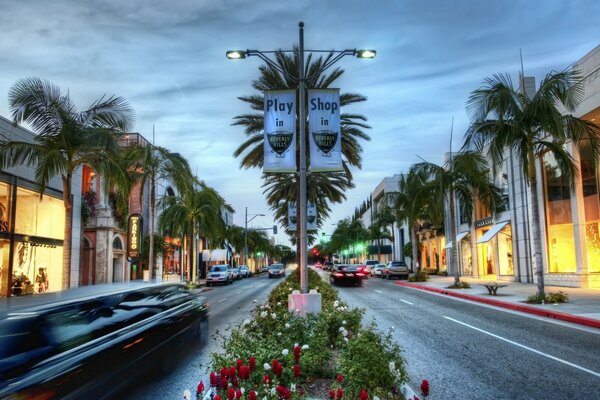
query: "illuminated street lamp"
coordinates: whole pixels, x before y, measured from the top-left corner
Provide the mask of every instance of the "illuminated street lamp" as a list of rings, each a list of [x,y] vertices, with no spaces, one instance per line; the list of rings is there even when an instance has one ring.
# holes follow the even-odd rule
[[[271,67],[292,81],[298,81],[299,101],[299,111],[298,109],[300,151],[299,158],[299,186],[300,198],[298,204],[298,231],[300,276],[301,293],[308,294],[307,249],[307,198],[306,177],[307,173],[306,160],[306,138],[305,125],[306,121],[305,98],[304,94],[306,81],[304,73],[304,23],[299,21],[299,47],[298,51],[299,59],[298,71],[299,79],[288,75],[285,70],[267,56],[267,54],[280,53],[293,53],[293,50],[266,51],[254,50],[232,50],[225,52],[228,59],[244,59],[251,56],[258,57]],[[359,58],[375,58],[376,50],[367,50],[347,49],[342,51],[328,50],[305,50],[309,52],[324,52],[335,55],[324,63],[319,70],[323,72],[345,56],[350,55]]]

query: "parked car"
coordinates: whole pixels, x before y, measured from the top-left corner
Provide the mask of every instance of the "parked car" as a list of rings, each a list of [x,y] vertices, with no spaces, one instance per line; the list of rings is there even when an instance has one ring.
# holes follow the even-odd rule
[[[231,269],[232,278],[235,282],[235,280],[239,280],[242,279],[242,278],[239,267],[234,267],[232,268]]]
[[[241,265],[239,268],[240,274],[242,278],[247,278],[251,276],[250,269],[245,265]]]
[[[362,286],[362,281],[365,277],[363,272],[359,270],[358,265],[352,264],[340,264],[336,265],[333,271],[329,277],[330,282],[332,285],[345,284],[351,284],[355,286]]]
[[[208,341],[208,304],[205,298],[179,282],[151,285],[126,284],[89,286],[56,293],[43,294],[2,305],[0,313],[0,398],[23,399],[98,399],[119,398],[127,385],[137,381],[145,374],[172,367],[177,353],[189,351],[190,343],[203,344]]]
[[[270,267],[266,265],[261,268],[261,272],[268,272],[269,268]]]
[[[233,283],[233,277],[230,266],[226,264],[222,264],[220,265],[215,265],[211,266],[207,274],[206,285],[209,286],[216,284],[221,284],[225,285]]]
[[[382,279],[389,279],[392,277],[397,277],[401,278],[403,277],[408,278],[410,272],[409,268],[404,261],[392,261],[387,263],[387,264],[382,270]]]
[[[364,263],[364,264],[366,268],[366,273],[370,275],[372,275],[371,272],[372,268],[373,268],[381,263],[377,260],[366,260]]]
[[[278,264],[273,264],[268,267],[268,276],[269,278],[276,277],[284,277],[285,275],[285,266],[280,263],[276,263]]]
[[[371,273],[370,271],[371,276],[377,276],[381,278],[382,276],[382,270],[385,266],[385,264],[377,264],[371,268]]]
[[[325,270],[332,271],[334,267],[334,263],[329,261],[323,264],[323,269]]]

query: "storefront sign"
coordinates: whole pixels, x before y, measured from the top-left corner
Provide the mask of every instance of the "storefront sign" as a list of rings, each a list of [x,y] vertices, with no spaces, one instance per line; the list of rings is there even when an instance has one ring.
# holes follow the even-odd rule
[[[492,217],[488,217],[483,219],[475,221],[474,224],[475,227],[478,228],[486,226],[491,225],[493,224],[493,220]]]
[[[142,219],[141,215],[137,214],[133,214],[129,217],[128,224],[128,230],[127,257],[131,259],[136,258],[140,258],[141,252],[142,223]]]
[[[313,172],[326,171],[343,171],[341,148],[340,110],[339,89],[314,89],[308,91],[309,146],[310,148],[310,170]]]
[[[283,91],[266,91],[264,94],[264,155],[263,172],[296,172],[296,90],[285,90]]]

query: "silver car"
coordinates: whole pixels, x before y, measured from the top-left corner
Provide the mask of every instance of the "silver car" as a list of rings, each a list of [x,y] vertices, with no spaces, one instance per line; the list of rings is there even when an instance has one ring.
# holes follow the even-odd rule
[[[207,286],[210,286],[214,284],[221,284],[225,285],[233,283],[233,277],[230,266],[226,264],[216,265],[211,266],[207,274],[206,283]]]
[[[382,277],[382,271],[385,266],[385,264],[378,264],[371,267],[370,274],[372,277],[375,276]]]
[[[382,270],[382,279],[391,279],[391,277],[397,277],[401,278],[404,277],[408,280],[410,270],[404,261],[392,261],[387,263],[387,264]]]

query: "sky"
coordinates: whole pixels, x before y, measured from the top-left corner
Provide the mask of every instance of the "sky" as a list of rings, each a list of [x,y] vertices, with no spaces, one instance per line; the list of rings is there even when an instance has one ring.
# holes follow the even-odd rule
[[[200,179],[216,189],[235,210],[234,223],[243,227],[246,207],[251,218],[257,214],[248,227],[261,228],[275,224],[263,193],[260,169],[244,170],[232,153],[246,137],[242,127],[232,126],[234,116],[250,112],[250,108],[237,97],[256,94],[250,83],[259,76],[260,58],[231,61],[224,56],[229,49],[288,50],[298,43],[298,23],[303,20],[305,50],[376,49],[377,57],[369,61],[346,56],[335,65],[345,71],[333,87],[366,96],[368,101],[343,108],[341,112],[361,114],[368,118],[370,141],[362,142],[362,169],[353,169],[355,188],[346,192],[346,201],[333,205],[330,218],[322,222],[322,232],[330,234],[335,228],[332,224],[351,215],[385,177],[405,172],[422,159],[441,164],[453,130],[453,151],[459,148],[469,123],[464,107],[470,93],[482,85],[484,78],[500,73],[511,75],[513,82],[518,82],[522,51],[525,76],[535,76],[537,84],[548,72],[566,69],[600,44],[600,3],[596,0],[452,0],[330,0],[262,1],[236,0],[0,0],[0,115],[9,119],[8,90],[20,78],[35,76],[51,81],[72,97],[82,111],[103,95],[117,95],[125,98],[136,112],[135,130],[151,141],[154,126],[156,144],[184,155]],[[287,237],[281,233],[276,236],[278,243],[289,244]]]

